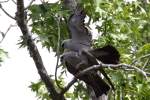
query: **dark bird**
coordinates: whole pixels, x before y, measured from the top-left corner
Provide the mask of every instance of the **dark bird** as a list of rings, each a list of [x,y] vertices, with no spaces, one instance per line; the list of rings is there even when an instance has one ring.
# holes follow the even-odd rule
[[[81,53],[82,51],[86,51],[90,53],[98,60],[106,64],[118,64],[119,62],[120,55],[117,49],[114,47],[110,45],[105,46],[101,48],[97,48],[93,49],[91,48],[87,45],[82,44],[72,40],[73,39],[66,39],[68,40],[64,40],[62,44],[62,47],[69,50]]]
[[[94,64],[90,61],[88,59],[86,56],[86,55],[83,54],[81,55],[76,52],[72,51],[69,52],[67,52],[62,55],[61,59],[63,63],[64,63],[67,68],[68,71],[75,76],[79,73],[86,68],[87,68],[92,65]],[[94,90],[96,96],[98,97],[102,95],[103,94],[107,94],[107,92],[108,92],[110,88],[108,84],[102,79],[96,71],[91,71],[89,72],[88,72],[78,77],[77,78],[83,81]]]
[[[90,31],[86,28],[84,23],[84,19],[86,15],[84,11],[79,7],[79,9],[77,6],[77,8],[74,13],[74,14],[71,15],[68,22],[68,26],[71,34],[71,38],[63,41],[62,46],[64,49],[68,49],[69,50],[68,52],[64,52],[61,58],[63,63],[64,63],[67,68],[68,71],[75,76],[78,73],[85,69],[94,65],[98,65],[99,63],[96,61],[98,60],[106,64],[116,64],[119,62],[119,58],[120,56],[117,50],[112,46],[108,45],[104,47],[100,48],[94,49],[91,48],[92,44],[92,36]],[[76,78],[78,78],[81,80],[82,80],[88,85],[92,87],[97,97],[101,96],[103,94],[107,94],[110,88],[108,84],[101,78],[97,72],[98,71],[91,71],[79,77]],[[99,70],[107,80],[108,82],[114,90],[114,87],[110,79],[102,68]]]

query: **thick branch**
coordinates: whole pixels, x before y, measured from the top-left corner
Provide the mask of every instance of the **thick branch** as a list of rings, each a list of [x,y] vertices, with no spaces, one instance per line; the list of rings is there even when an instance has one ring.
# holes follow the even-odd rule
[[[24,4],[23,0],[17,0],[17,13],[16,13],[17,15],[16,16],[18,25],[20,28],[22,32],[28,48],[30,53],[30,55],[33,59],[39,74],[42,80],[45,84],[47,88],[49,93],[53,100],[64,100],[64,99],[63,95],[61,98],[60,96],[58,92],[57,92],[53,83],[53,80],[49,77],[45,68],[43,64],[43,62],[38,50],[33,40],[32,39],[31,35],[29,31],[25,20],[24,9]]]

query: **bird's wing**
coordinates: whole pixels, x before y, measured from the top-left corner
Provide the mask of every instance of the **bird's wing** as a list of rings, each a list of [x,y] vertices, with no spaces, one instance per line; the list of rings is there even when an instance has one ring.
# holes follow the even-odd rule
[[[117,49],[114,47],[110,45],[108,45],[106,46],[101,48],[91,49],[90,48],[89,52],[100,61],[106,64],[118,64],[119,62],[120,55]]]
[[[79,63],[81,62],[80,58],[77,56],[77,52],[69,51],[71,52],[65,52],[62,56],[62,61],[65,65],[66,66],[68,71],[72,74],[73,74],[73,75],[77,73],[78,69],[76,67],[78,64]]]
[[[81,44],[90,45],[91,47],[91,43],[92,37],[91,32],[89,32],[87,28],[86,28],[84,23],[84,19],[86,15],[84,11],[79,7],[75,12],[75,13],[71,15],[68,23],[68,26],[71,33],[71,38],[73,41],[77,41],[83,43]]]

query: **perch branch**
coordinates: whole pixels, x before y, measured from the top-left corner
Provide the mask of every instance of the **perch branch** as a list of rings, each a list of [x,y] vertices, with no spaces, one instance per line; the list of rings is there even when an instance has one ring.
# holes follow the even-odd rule
[[[99,65],[95,65],[83,70],[84,71],[79,72],[76,76],[77,77],[79,77],[88,72],[92,70],[99,70],[101,67],[106,68],[114,68],[112,69],[120,68],[124,68],[124,69],[128,68],[133,69],[139,72],[144,76],[145,76],[146,80],[147,78],[147,74],[149,74],[139,68],[138,67],[126,64],[116,64],[118,65],[110,64],[106,64],[100,63]]]
[[[126,71],[132,71],[136,70],[136,71],[141,73],[146,79],[148,79],[147,76],[150,76],[150,73],[146,72],[135,66],[130,65],[126,64],[116,64],[118,65],[110,64],[105,64],[101,63],[98,65],[94,65],[88,68],[87,68],[75,75],[76,78],[72,79],[68,84],[61,92],[61,94],[63,94],[68,91],[71,86],[77,81],[77,78],[85,74],[85,73],[89,73],[87,72],[94,70],[98,70],[103,67],[104,68],[110,68],[115,69],[119,68],[123,69],[121,68],[125,69]],[[126,70],[128,67],[129,70]]]

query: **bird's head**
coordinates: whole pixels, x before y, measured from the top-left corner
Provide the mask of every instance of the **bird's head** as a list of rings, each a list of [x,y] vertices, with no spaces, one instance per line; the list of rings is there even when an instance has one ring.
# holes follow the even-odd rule
[[[71,39],[67,39],[65,40],[61,43],[61,47],[65,50],[63,51],[68,51],[70,48],[69,49],[70,45]]]
[[[61,47],[65,49],[68,49],[71,41],[70,39],[68,39],[64,40],[61,44]]]

